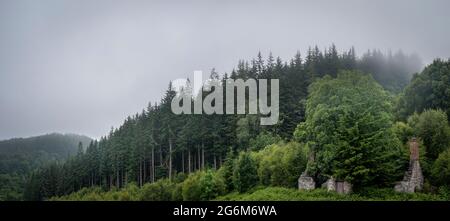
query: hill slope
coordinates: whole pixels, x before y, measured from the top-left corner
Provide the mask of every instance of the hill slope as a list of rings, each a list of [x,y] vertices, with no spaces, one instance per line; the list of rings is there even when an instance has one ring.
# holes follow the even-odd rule
[[[65,159],[69,156],[76,153],[80,142],[86,147],[92,139],[90,137],[72,134],[60,134],[54,133],[45,135],[26,138],[16,138],[0,141],[0,200],[16,200],[21,199],[21,195],[23,188],[23,182],[30,171],[52,161],[60,161]]]

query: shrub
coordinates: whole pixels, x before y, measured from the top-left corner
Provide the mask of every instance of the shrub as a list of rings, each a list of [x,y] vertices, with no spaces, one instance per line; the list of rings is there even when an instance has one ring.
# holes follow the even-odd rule
[[[142,187],[140,200],[147,201],[170,201],[172,198],[172,192],[174,191],[175,185],[167,179],[160,179],[154,183],[148,184],[146,184]]]
[[[252,158],[248,152],[241,152],[237,160],[233,173],[233,182],[237,191],[238,190],[240,192],[244,192],[258,184],[257,166],[254,159]]]
[[[437,185],[450,187],[450,149],[445,150],[447,151],[442,152],[434,163],[432,167],[431,173],[433,180],[432,178],[432,183],[436,184]]]
[[[393,126],[393,131],[394,133],[403,144],[407,143],[410,138],[414,135],[413,130],[409,125],[403,122],[396,122]]]
[[[199,171],[189,175],[187,179],[183,182],[182,191],[183,200],[192,201],[209,200],[216,197],[225,192],[225,185],[223,179],[210,169],[206,171]]]
[[[450,130],[446,113],[441,110],[427,110],[420,114],[416,113],[408,118],[408,124],[413,128],[413,132],[422,139],[427,149],[427,157],[431,160],[435,160],[441,152],[450,146]]]
[[[182,191],[183,183],[181,182],[182,183],[177,183],[174,188],[172,194],[172,200],[175,201],[182,201],[183,199]]]
[[[224,163],[223,164],[217,172],[218,175],[221,176],[225,184],[225,191],[228,192],[233,190],[234,188],[233,177],[233,173],[235,164],[235,160],[233,156],[233,152],[231,150],[227,155],[227,156]]]
[[[282,143],[268,146],[254,155],[258,162],[258,171],[259,179],[262,184],[267,185],[291,187],[295,187],[299,176],[305,169],[307,161],[307,150],[305,146],[295,142],[291,142],[286,144]]]

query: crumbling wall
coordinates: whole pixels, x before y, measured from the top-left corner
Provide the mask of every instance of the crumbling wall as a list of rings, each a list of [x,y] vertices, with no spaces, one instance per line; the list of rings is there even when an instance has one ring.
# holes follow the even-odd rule
[[[315,186],[316,184],[314,180],[311,176],[308,176],[306,172],[303,172],[299,178],[298,181],[298,188],[301,190],[310,190],[315,189]]]
[[[327,190],[328,191],[333,191],[335,192],[344,194],[348,194],[352,192],[352,184],[348,183],[350,182],[342,181],[337,181],[332,177],[331,177],[321,186],[325,187]]]
[[[395,191],[400,192],[407,192],[411,193],[420,190],[422,190],[423,186],[424,179],[420,165],[419,158],[419,147],[418,143],[414,137],[410,142],[410,161],[408,171],[406,171],[403,180],[399,182],[398,181],[395,187],[394,186]]]
[[[413,192],[422,190],[424,180],[419,161],[417,160],[416,160],[412,162],[411,161],[409,170],[405,173],[403,180],[397,183],[394,189],[398,192],[406,192],[413,193]]]

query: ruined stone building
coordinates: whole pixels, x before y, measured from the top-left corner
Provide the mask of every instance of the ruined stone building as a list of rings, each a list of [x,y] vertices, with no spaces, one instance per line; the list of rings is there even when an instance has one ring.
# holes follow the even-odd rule
[[[416,139],[417,138],[412,138],[410,142],[409,141],[410,153],[410,158],[409,167],[407,171],[405,173],[403,180],[397,183],[395,187],[395,191],[400,192],[409,192],[411,193],[420,190],[422,190],[424,180],[419,160],[419,145]]]
[[[345,181],[339,181],[335,180],[332,176],[326,182],[322,184],[322,187],[327,189],[329,191],[334,191],[334,192],[346,194],[351,193],[352,189],[352,184],[349,183]],[[298,188],[301,190],[311,190],[316,188],[316,182],[315,182],[313,177],[309,175],[308,175],[307,171],[304,171],[301,175],[298,180]],[[314,153],[312,153],[309,157],[309,162],[314,161]]]

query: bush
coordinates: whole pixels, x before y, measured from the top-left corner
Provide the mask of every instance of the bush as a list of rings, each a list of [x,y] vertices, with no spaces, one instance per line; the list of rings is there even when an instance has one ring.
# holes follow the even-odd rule
[[[300,175],[305,169],[307,162],[307,150],[305,146],[295,142],[291,142],[286,144],[282,143],[268,146],[254,155],[258,163],[258,173],[261,184],[266,185],[280,186],[291,187],[295,187],[297,183],[297,180]]]
[[[172,200],[175,201],[182,201],[183,199],[182,191],[183,183],[177,183],[174,188],[173,192],[172,193]]]
[[[129,183],[127,186],[119,191],[120,193],[118,198],[120,198],[117,200],[124,201],[135,201],[140,199],[140,190],[136,183]]]
[[[223,179],[210,169],[206,171],[199,171],[189,175],[187,179],[183,182],[182,191],[183,200],[192,201],[209,200],[214,198],[225,192],[225,185]]]
[[[413,130],[409,125],[404,123],[405,122],[397,122],[393,125],[393,129],[392,129],[394,133],[403,144],[407,143],[412,136],[414,135]]]
[[[141,196],[140,200],[147,201],[170,201],[172,198],[172,194],[175,188],[175,185],[167,179],[161,179],[153,183],[149,184],[145,184],[142,188]]]
[[[402,193],[396,192],[391,188],[380,189],[374,188],[365,189],[360,192],[346,195],[344,194],[339,194],[335,192],[330,192],[321,188],[308,191],[304,190],[300,191],[298,189],[278,187],[269,187],[267,188],[259,189],[251,192],[241,193],[234,192],[217,198],[217,200],[259,201],[263,200],[266,201],[368,201],[372,200],[411,201],[418,201],[423,200],[427,201],[438,200],[447,200],[445,190],[442,190],[442,194],[438,195],[419,193]]]
[[[445,150],[447,151],[442,152],[434,163],[432,167],[431,176],[432,174],[432,183],[439,186],[445,186],[450,187],[450,149]]]
[[[450,130],[446,113],[441,110],[427,110],[420,114],[416,113],[408,118],[408,123],[411,128],[413,128],[413,132],[422,139],[427,149],[427,157],[431,160],[435,160],[441,152],[450,146]]]
[[[241,152],[237,160],[233,173],[233,182],[236,189],[240,192],[244,192],[258,184],[257,166],[254,159],[252,158],[248,152]]]
[[[227,154],[225,161],[218,171],[217,172],[219,176],[221,176],[225,184],[225,191],[228,192],[234,190],[233,175],[234,168],[235,164],[235,161],[232,150]]]

